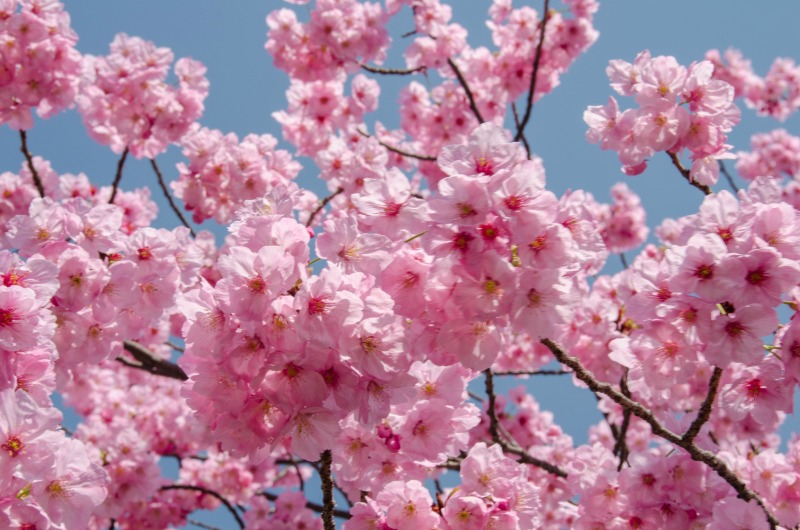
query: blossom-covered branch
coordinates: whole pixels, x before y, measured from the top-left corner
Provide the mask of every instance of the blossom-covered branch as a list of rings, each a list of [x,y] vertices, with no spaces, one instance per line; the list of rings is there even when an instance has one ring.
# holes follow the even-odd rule
[[[609,397],[615,402],[649,424],[654,434],[686,450],[693,459],[704,463],[710,467],[738,493],[739,497],[746,501],[754,500],[762,509],[772,529],[779,527],[779,522],[767,508],[760,496],[748,487],[727,465],[724,461],[710,452],[700,448],[690,439],[676,434],[664,426],[648,408],[626,396],[609,384],[598,381],[592,374],[583,367],[578,359],[565,353],[551,339],[545,338],[540,341],[551,351],[558,361],[572,369],[577,377],[586,384],[592,391],[603,394]]]

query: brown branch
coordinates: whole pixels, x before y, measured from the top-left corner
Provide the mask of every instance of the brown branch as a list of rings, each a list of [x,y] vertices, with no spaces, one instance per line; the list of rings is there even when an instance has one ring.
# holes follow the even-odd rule
[[[213,496],[225,506],[233,516],[241,529],[245,529],[245,524],[238,512],[235,509],[228,500],[218,493],[212,490],[203,487],[190,485],[173,484],[160,487],[160,491],[171,490],[190,490]]]
[[[752,490],[729,468],[725,462],[712,453],[699,447],[692,441],[688,441],[666,428],[655,416],[653,412],[643,405],[627,397],[607,383],[598,381],[591,372],[585,369],[577,358],[567,354],[562,350],[550,339],[545,338],[540,341],[551,351],[558,361],[572,369],[577,377],[596,393],[602,393],[649,424],[653,433],[662,438],[687,451],[693,460],[704,463],[712,469],[736,491],[739,497],[747,502],[754,500],[762,509],[772,529],[778,528],[779,523],[769,511],[761,498]]]
[[[700,408],[697,416],[688,429],[681,438],[687,443],[692,443],[694,439],[698,434],[703,426],[709,419],[712,409],[713,404],[718,388],[723,370],[715,366],[709,384],[709,390]]]
[[[626,441],[627,431],[630,425],[631,413],[630,409],[624,409],[623,416],[623,420],[619,428],[616,432],[616,442],[613,450],[613,454],[619,457],[619,461],[617,469],[620,472],[629,455],[629,450]],[[630,390],[629,392],[626,381],[627,374],[620,380],[620,388],[622,392],[626,397],[631,398]]]
[[[384,75],[401,75],[399,76],[409,75],[427,70],[427,66],[421,66],[411,69],[392,69],[373,66],[368,65],[363,63],[359,63],[359,66],[364,70],[372,73]]]
[[[519,457],[519,462],[525,463],[536,466],[562,478],[566,478],[568,474],[556,466],[540,459],[533,457],[520,447],[512,439],[512,444],[509,443],[500,436],[500,426],[495,410],[496,396],[494,391],[493,376],[491,369],[484,370],[485,380],[485,387],[488,400],[489,430],[490,435],[494,443],[500,445],[504,452],[512,454]]]
[[[139,364],[134,363],[124,357],[118,356],[115,360],[130,367],[146,371],[152,374],[171,378],[183,381],[187,380],[188,377],[181,367],[169,361],[159,358],[142,345],[134,341],[126,340],[123,344],[126,351],[130,353]]]
[[[333,509],[333,515],[334,517],[347,520],[351,518],[350,513],[346,511],[338,509]],[[306,507],[317,513],[322,513],[324,508],[322,505],[309,501],[306,502]],[[270,492],[265,491],[258,494],[274,502],[279,496]]]
[[[331,449],[326,449],[321,453],[320,462],[320,469],[319,471],[323,496],[323,509],[321,513],[323,522],[324,530],[336,530],[334,519],[335,502],[333,496],[333,483],[331,471],[332,461]]]
[[[45,191],[40,177],[34,165],[33,158],[27,146],[27,137],[25,129],[19,131],[21,142],[20,150],[23,154],[27,162],[28,167],[32,175],[35,187],[36,187],[39,193],[40,197],[45,197]]]
[[[511,106],[516,128],[517,127],[518,132],[520,129],[520,123],[516,103],[512,101]],[[528,159],[530,160],[531,156],[531,151],[530,146],[526,137],[524,133],[520,135],[520,139],[525,147]]]
[[[187,519],[187,523],[207,530],[222,530],[221,528],[214,526],[210,525],[206,523],[188,518]]]
[[[738,193],[740,189],[735,183],[733,179],[722,160],[718,160],[718,163],[720,171],[726,178],[727,182],[734,192],[734,193]]]
[[[163,178],[163,176],[155,160],[156,159],[150,159],[151,165],[157,176],[159,184],[170,206],[183,225],[188,228],[193,238],[196,234],[175,203],[170,193],[167,188]]]
[[[311,213],[306,223],[306,227],[311,226],[317,214],[322,211],[327,204],[337,196],[343,192],[345,188],[338,187],[335,191],[326,197],[321,200],[318,205]]]
[[[711,190],[708,186],[700,184],[691,178],[690,171],[683,166],[676,154],[671,152],[666,152],[672,161],[673,165],[677,168],[683,177],[693,186],[700,190],[706,195],[712,194]]]
[[[466,80],[458,67],[452,59],[448,57],[448,63],[455,74],[459,82],[466,94],[472,112],[481,124],[485,122],[477,106],[472,92]]]
[[[538,44],[536,49],[528,94],[525,113],[515,136],[514,140],[518,142],[521,138],[524,130],[530,119],[533,107],[533,102],[540,63],[541,59],[546,27],[549,17],[549,0],[544,0],[543,19],[541,25],[541,32]]]
[[[129,150],[127,145],[119,160],[117,165],[117,169],[114,180],[112,186],[112,192],[109,200],[109,204],[113,204],[115,198],[117,193],[119,184],[121,180],[123,167],[127,157]]]
[[[508,376],[531,375],[562,375],[571,374],[572,372],[568,370],[538,370],[534,371],[514,371],[494,372],[494,376]]]
[[[376,139],[379,144],[391,152],[407,157],[419,160],[426,161],[435,161],[438,159],[434,156],[426,155],[422,155],[406,151],[386,143],[377,138]],[[358,129],[357,130],[358,133],[367,138],[373,137],[371,135]]]

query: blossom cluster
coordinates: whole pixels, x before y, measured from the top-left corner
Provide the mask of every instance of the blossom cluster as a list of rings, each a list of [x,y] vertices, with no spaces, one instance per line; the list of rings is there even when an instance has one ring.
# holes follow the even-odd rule
[[[243,205],[244,201],[262,197],[275,186],[287,184],[298,175],[300,166],[287,151],[275,149],[278,141],[270,135],[249,135],[240,142],[234,133],[223,135],[220,131],[197,127],[186,134],[181,141],[183,153],[188,159],[188,164],[178,164],[179,179],[170,183],[175,195],[183,200],[186,208],[193,213],[193,220],[198,223],[212,218],[220,224],[226,224],[232,222],[234,212]]]
[[[600,143],[601,148],[616,151],[627,175],[638,175],[646,169],[648,160],[657,152],[663,151],[675,156],[685,149],[689,151],[692,163],[688,174],[692,181],[704,186],[716,184],[719,174],[718,160],[732,157],[726,135],[739,120],[740,110],[734,105],[734,90],[731,85],[714,77],[714,65],[709,61],[694,62],[688,69],[671,56],[651,57],[648,51],[639,54],[633,63],[617,60],[611,61],[606,70],[613,89],[622,96],[634,96],[639,107],[620,112],[616,99],[611,97],[605,106],[589,106],[583,116],[589,128],[585,137],[592,143]]]
[[[178,87],[169,85],[166,80],[174,56],[169,49],[156,47],[153,43],[119,33],[111,44],[109,55],[104,57],[85,56],[83,60],[83,77],[77,103],[90,136],[99,143],[110,146],[116,154],[128,150],[135,158],[152,158],[165,151],[170,144],[179,140],[202,114],[204,107],[204,100],[208,93],[208,82],[205,76],[206,68],[198,61],[182,57],[175,63],[174,72],[178,79]]]
[[[69,16],[58,2],[27,0],[6,0],[0,4],[0,42],[3,50],[0,56],[0,124],[7,124],[14,129],[25,130],[33,128],[31,112],[35,108],[39,117],[48,118],[70,106],[73,102],[77,92],[81,73],[81,55],[75,48],[78,38],[69,23]]]
[[[755,74],[750,61],[743,57],[739,50],[729,49],[722,53],[715,49],[707,52],[706,58],[714,63],[714,78],[729,82],[734,88],[736,98],[742,97],[749,108],[755,109],[758,114],[773,117],[783,122],[800,108],[800,68],[791,58],[776,58],[765,77]]]

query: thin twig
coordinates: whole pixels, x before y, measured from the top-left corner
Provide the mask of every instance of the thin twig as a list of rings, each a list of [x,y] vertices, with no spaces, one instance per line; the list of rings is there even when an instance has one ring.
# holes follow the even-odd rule
[[[700,190],[706,195],[710,195],[712,192],[708,186],[700,184],[691,178],[690,171],[683,166],[678,157],[677,154],[670,152],[666,152],[672,161],[673,165],[677,168],[683,177],[693,186]]]
[[[346,520],[351,518],[350,513],[346,511],[338,509],[334,509],[333,513],[334,517]],[[324,508],[322,505],[309,501],[306,502],[306,507],[317,513],[322,513]],[[270,492],[265,491],[258,494],[274,502],[279,496]]]
[[[622,264],[624,269],[627,269],[629,265],[628,264],[627,259],[624,253],[622,252],[619,253],[620,260]]]
[[[171,490],[188,490],[195,491],[213,496],[225,506],[233,516],[241,529],[245,529],[245,524],[241,517],[231,503],[220,494],[212,490],[200,486],[177,484],[173,484],[160,487],[160,491]]]
[[[322,517],[324,530],[336,530],[334,519],[335,502],[333,495],[333,482],[331,473],[332,459],[331,450],[327,449],[321,453],[320,462],[320,473],[321,485],[323,496],[323,509],[321,515]]]
[[[540,63],[541,59],[546,27],[549,17],[549,0],[545,0],[544,5],[543,19],[541,25],[541,31],[539,41],[536,49],[527,100],[525,113],[521,121],[514,139],[516,141],[520,140],[524,130],[530,119],[533,107],[533,102]]]
[[[167,341],[164,343],[172,349],[179,352],[183,353],[185,350],[184,348],[173,343],[169,341]]]
[[[222,530],[221,528],[214,526],[208,524],[203,522],[192,519],[187,518],[187,523],[208,530]]]
[[[617,471],[621,471],[623,466],[627,461],[629,453],[626,441],[627,431],[630,425],[631,413],[630,409],[624,409],[623,416],[623,420],[617,432],[615,445],[613,449],[613,454],[619,457],[619,461]],[[620,380],[620,388],[622,392],[626,397],[631,398],[630,392],[627,386],[626,380],[627,374]]]
[[[485,122],[477,106],[472,92],[466,80],[455,62],[450,58],[447,59],[448,63],[455,74],[459,82],[466,94],[472,112],[481,124]]]
[[[571,374],[572,372],[568,370],[537,370],[533,371],[514,371],[494,372],[494,376],[509,376],[532,375],[562,375]]]
[[[510,104],[511,106],[516,128],[517,127],[518,132],[520,129],[520,124],[519,117],[515,101]],[[531,151],[530,146],[526,137],[524,133],[519,136],[526,150],[527,157],[530,161],[531,155]]]
[[[363,63],[359,63],[359,66],[364,70],[372,73],[384,75],[401,75],[399,76],[410,75],[419,72],[425,71],[428,68],[425,66],[421,66],[411,69],[391,69],[368,65]]]
[[[116,526],[116,520],[112,518],[109,525],[108,530],[115,530]]]
[[[435,161],[438,159],[434,156],[426,155],[422,155],[406,151],[386,143],[377,138],[376,139],[379,144],[389,151],[406,157],[424,161]],[[357,128],[357,132],[363,136],[368,138],[372,136],[371,135]]]
[[[586,384],[592,391],[606,395],[618,404],[649,424],[653,433],[662,438],[687,451],[692,459],[706,464],[712,469],[735,490],[740,498],[746,501],[754,500],[762,509],[770,526],[774,530],[780,524],[767,508],[762,499],[752,490],[729,468],[725,462],[712,453],[697,446],[693,441],[689,441],[665,427],[655,416],[653,412],[642,404],[627,397],[607,383],[598,381],[591,372],[584,368],[578,359],[565,353],[551,339],[545,338],[540,341],[551,351],[558,361],[572,369],[577,377]]]
[[[327,204],[337,196],[343,192],[345,188],[338,187],[335,191],[326,197],[319,201],[319,203],[315,209],[311,213],[306,223],[306,227],[311,226],[317,214],[322,211]]]
[[[489,432],[493,442],[498,444],[507,453],[513,454],[520,457],[520,462],[533,465],[545,470],[555,475],[563,478],[567,478],[567,473],[556,466],[532,456],[512,441],[513,445],[505,441],[500,435],[501,426],[499,423],[495,409],[496,399],[493,382],[493,375],[491,369],[484,370],[485,380],[485,387],[488,400]]]
[[[121,180],[123,169],[129,150],[127,146],[126,146],[119,160],[117,165],[117,169],[114,180],[112,186],[112,192],[109,200],[109,204],[113,204],[115,198],[117,193],[119,184]]]
[[[709,384],[709,390],[700,408],[697,416],[683,436],[683,440],[687,443],[691,443],[698,434],[703,426],[708,420],[711,413],[714,400],[717,393],[723,370],[715,366]]]
[[[45,197],[45,191],[40,177],[34,165],[33,158],[27,146],[27,137],[25,129],[19,131],[21,142],[20,150],[23,154],[27,162],[28,167],[31,173],[35,186],[39,193],[40,197]]]
[[[159,358],[142,345],[134,341],[126,340],[123,344],[125,350],[133,356],[140,364],[134,363],[122,356],[118,356],[115,360],[130,367],[146,371],[152,374],[163,376],[183,381],[187,380],[188,377],[181,367],[164,359]]]
[[[488,408],[487,412],[489,417],[489,425],[488,429],[492,440],[494,443],[501,444],[501,439],[499,435],[498,424],[498,420],[495,409],[496,401],[496,396],[494,390],[492,368],[488,368],[484,371],[485,381],[485,389],[488,399]]]
[[[722,160],[718,160],[719,168],[721,172],[726,178],[727,182],[734,192],[734,193],[738,193],[740,189],[735,183],[733,179]]]
[[[170,206],[183,225],[188,228],[193,238],[197,235],[175,203],[170,193],[167,188],[161,172],[155,160],[150,158],[151,165],[157,176],[159,184]]]

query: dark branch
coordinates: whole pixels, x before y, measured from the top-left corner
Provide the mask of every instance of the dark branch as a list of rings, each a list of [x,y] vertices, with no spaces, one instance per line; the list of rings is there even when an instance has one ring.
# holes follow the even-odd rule
[[[436,161],[437,158],[434,156],[426,155],[422,155],[406,151],[386,143],[376,138],[379,144],[391,152],[407,157],[419,160],[426,161]],[[357,132],[363,136],[368,138],[372,136],[358,129]]]
[[[627,397],[607,383],[598,381],[591,372],[585,369],[577,358],[567,354],[562,350],[550,339],[545,338],[540,341],[551,351],[558,361],[572,369],[578,378],[586,384],[592,391],[606,395],[621,406],[648,423],[653,433],[662,438],[687,451],[692,459],[706,464],[712,469],[735,490],[740,498],[746,501],[754,500],[762,509],[772,529],[778,528],[779,523],[769,511],[760,497],[752,490],[729,468],[725,462],[712,453],[699,447],[692,441],[688,441],[666,428],[655,416],[653,412],[643,405]]]
[[[306,227],[310,227],[315,218],[324,208],[333,199],[344,191],[343,187],[338,187],[335,191],[326,197],[321,200],[318,205],[311,213],[306,223]]]
[[[698,415],[684,434],[682,438],[687,443],[691,443],[699,433],[702,427],[709,419],[712,409],[713,404],[718,388],[723,370],[719,367],[715,367],[709,382],[709,390],[699,410]]]
[[[620,471],[627,460],[629,453],[626,441],[627,431],[630,425],[631,413],[630,409],[624,409],[623,416],[623,420],[619,428],[616,432],[616,442],[613,450],[613,454],[619,457],[619,461],[617,470]],[[627,373],[620,383],[621,393],[630,399],[631,395],[626,384]]]
[[[334,520],[335,502],[333,496],[333,482],[331,473],[332,459],[331,451],[328,449],[321,452],[320,463],[320,467],[319,471],[323,496],[323,509],[321,513],[323,522],[324,530],[336,530],[336,526]]]
[[[500,436],[500,425],[495,410],[496,396],[494,391],[493,376],[491,369],[484,370],[485,380],[485,386],[488,399],[489,432],[493,442],[499,444],[504,452],[519,456],[519,462],[525,463],[536,466],[562,478],[566,478],[568,474],[556,466],[547,462],[534,457],[521,448],[513,440],[510,444]]]
[[[511,106],[516,128],[519,132],[520,128],[520,122],[516,104],[515,102],[512,102]],[[520,140],[521,140],[526,150],[527,158],[530,159],[530,155],[531,151],[530,146],[524,132],[520,136]]]
[[[228,501],[218,493],[212,490],[199,486],[187,485],[174,484],[160,487],[161,491],[178,489],[195,491],[213,496],[225,506],[233,516],[241,529],[245,529],[245,524],[241,517],[229,501]]]
[[[691,178],[690,171],[683,166],[675,153],[667,152],[668,155],[672,161],[673,165],[677,168],[683,177],[693,186],[700,190],[706,195],[710,195],[712,192],[708,186],[700,184],[695,181]]]
[[[204,523],[203,522],[187,518],[187,523],[208,530],[222,530],[221,528]]]
[[[119,184],[121,180],[124,165],[129,151],[128,147],[126,147],[121,156],[119,160],[117,165],[117,169],[114,180],[112,186],[112,192],[109,200],[109,204],[113,204],[115,198],[117,193]]]
[[[139,364],[134,363],[127,359],[121,356],[116,358],[117,361],[130,367],[146,371],[152,374],[171,378],[183,381],[187,380],[188,377],[181,367],[164,359],[159,358],[142,345],[134,341],[126,340],[123,345],[125,350],[132,355]]]
[[[347,520],[351,518],[350,513],[346,511],[338,509],[334,509],[333,512],[334,517]],[[322,513],[324,508],[322,505],[309,501],[306,502],[306,507],[317,513]],[[278,495],[266,491],[258,494],[274,502],[278,497]]]
[[[161,172],[155,160],[154,159],[150,159],[151,164],[157,176],[159,184],[170,206],[183,225],[188,228],[193,238],[197,235],[175,203],[170,193],[167,188]]]
[[[722,160],[718,160],[718,163],[720,171],[726,178],[729,185],[736,194],[740,189],[735,183],[733,179]]]
[[[373,66],[367,65],[368,64],[359,63],[359,66],[364,70],[372,73],[384,75],[401,75],[399,76],[410,75],[419,72],[425,71],[428,68],[425,66],[420,66],[416,68],[410,69],[392,69]]]
[[[549,0],[545,0],[543,18],[541,25],[541,31],[539,41],[536,49],[528,94],[525,113],[518,127],[517,133],[514,139],[516,141],[520,140],[527,125],[530,119],[533,107],[533,102],[540,63],[541,59],[546,27],[549,17]]]
[[[23,154],[27,162],[28,167],[31,173],[35,186],[39,193],[40,197],[45,197],[45,191],[40,177],[34,165],[33,158],[27,146],[27,137],[25,129],[19,131],[21,142],[20,150]]]
[[[466,80],[458,67],[452,59],[448,57],[448,63],[455,74],[459,82],[466,94],[471,110],[477,119],[481,124],[485,122],[477,106],[472,92]]]
[[[513,371],[495,372],[494,375],[497,376],[509,376],[532,375],[562,375],[571,374],[572,372],[568,370],[537,370],[535,371]]]

